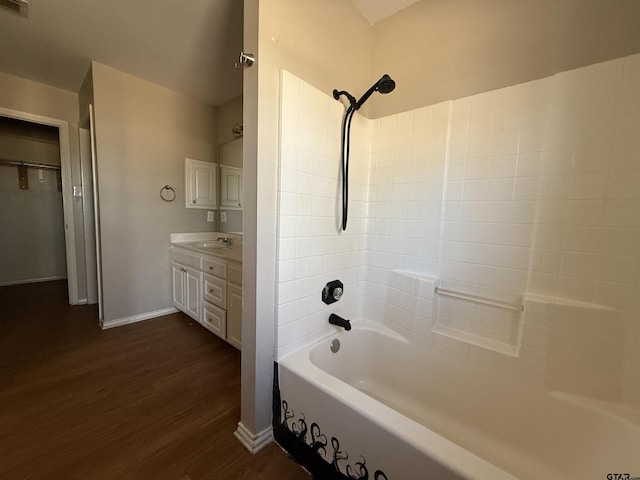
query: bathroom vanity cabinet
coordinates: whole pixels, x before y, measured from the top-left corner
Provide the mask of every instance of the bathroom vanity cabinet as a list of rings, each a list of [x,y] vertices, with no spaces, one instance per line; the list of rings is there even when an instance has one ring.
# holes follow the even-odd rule
[[[242,314],[242,268],[238,252],[225,248],[207,247],[205,242],[193,242],[189,243],[172,243],[170,252],[173,276],[173,305],[195,320],[207,329],[235,347],[241,350]],[[207,251],[215,252],[217,254],[203,253]]]

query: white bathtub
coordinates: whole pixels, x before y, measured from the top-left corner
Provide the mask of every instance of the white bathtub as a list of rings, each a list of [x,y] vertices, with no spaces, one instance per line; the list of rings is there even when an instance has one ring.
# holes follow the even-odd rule
[[[338,333],[318,344],[289,355],[279,362],[280,423],[308,444],[323,438],[326,445],[316,453],[343,475],[330,478],[364,478],[393,480],[458,479],[607,479],[609,474],[628,473],[630,478],[640,477],[640,417],[637,411],[614,404],[546,391],[541,381],[492,366],[471,362],[466,356],[450,353],[429,343],[409,342],[384,327],[358,320],[351,331]],[[330,343],[337,338],[342,345],[337,353],[331,353]],[[312,424],[316,424],[313,439],[310,432]]]

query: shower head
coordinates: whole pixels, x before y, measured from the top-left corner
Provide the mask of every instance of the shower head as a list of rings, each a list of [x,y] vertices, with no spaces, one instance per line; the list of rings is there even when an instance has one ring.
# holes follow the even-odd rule
[[[395,89],[395,82],[388,74],[384,74],[356,103],[354,107],[356,111],[364,104],[373,93],[377,91],[382,94],[386,94],[389,93]]]
[[[395,88],[395,82],[388,74],[384,74],[378,82],[378,89],[377,89],[380,93],[385,94],[392,92]]]
[[[395,88],[395,82],[388,74],[384,74],[358,101],[352,95],[345,91],[339,91],[336,89],[333,90],[333,95],[334,99],[339,100],[340,96],[345,95],[349,101],[351,111],[359,110],[361,106],[365,103],[372,94],[377,91],[382,94],[386,94],[392,92]]]

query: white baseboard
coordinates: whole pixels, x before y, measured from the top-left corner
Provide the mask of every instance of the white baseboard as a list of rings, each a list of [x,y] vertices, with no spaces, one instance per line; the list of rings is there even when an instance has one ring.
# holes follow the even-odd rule
[[[122,318],[118,319],[110,320],[100,320],[100,326],[103,330],[150,319],[174,313],[178,312],[177,308],[171,307],[159,310]]]
[[[17,285],[44,282],[58,280],[67,279],[67,275],[62,275],[64,276],[59,276],[43,277],[31,279],[11,281],[4,282],[0,282],[0,287],[4,286]]]
[[[240,421],[234,435],[247,450],[252,454],[254,454],[273,441],[273,431],[271,426],[268,428],[257,434],[251,433]]]

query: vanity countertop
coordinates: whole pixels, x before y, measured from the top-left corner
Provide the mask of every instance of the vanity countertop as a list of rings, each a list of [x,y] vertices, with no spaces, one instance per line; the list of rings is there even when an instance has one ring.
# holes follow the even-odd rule
[[[242,262],[242,237],[239,235],[228,234],[216,232],[207,232],[203,233],[187,233],[171,234],[171,248],[177,247],[191,251],[195,253],[208,255],[226,259],[231,261],[238,262]],[[226,245],[217,238],[227,238],[231,241],[231,245]]]

